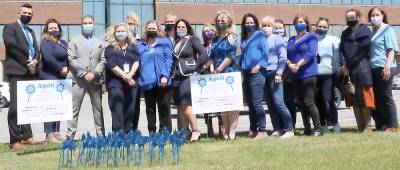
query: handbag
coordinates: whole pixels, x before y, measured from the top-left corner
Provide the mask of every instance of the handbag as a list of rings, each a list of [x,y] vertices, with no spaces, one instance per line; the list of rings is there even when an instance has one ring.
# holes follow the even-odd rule
[[[181,75],[185,76],[189,76],[193,75],[194,71],[195,73],[196,65],[196,61],[194,57],[191,57],[187,58],[179,58],[178,60],[179,70],[181,74]]]
[[[347,77],[347,81],[345,83],[343,87],[344,93],[344,94],[348,95],[347,94],[351,95],[355,94],[355,89],[354,85],[351,81],[350,76],[345,76]]]

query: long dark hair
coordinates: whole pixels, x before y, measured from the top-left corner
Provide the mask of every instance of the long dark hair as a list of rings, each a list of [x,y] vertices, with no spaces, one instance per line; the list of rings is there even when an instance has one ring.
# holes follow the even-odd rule
[[[56,19],[52,18],[53,19],[49,19],[47,20],[43,29],[43,37],[48,40],[58,41],[58,37],[55,37],[51,35],[48,31],[48,25],[51,23],[56,23],[58,27],[60,34],[62,34],[62,29],[61,25]]]
[[[377,7],[373,7],[368,13],[368,21],[371,22],[371,17],[372,13],[374,10],[378,10],[383,16],[383,23],[388,24],[388,17],[386,13],[386,12],[381,9]]]
[[[175,38],[176,43],[179,39],[180,41],[180,37],[177,35],[176,31],[177,33],[177,29],[179,22],[184,22],[186,26],[187,30],[187,34],[190,35],[194,35],[194,31],[192,27],[188,21],[184,19],[181,19],[177,20],[174,28]]]
[[[241,39],[244,40],[248,38],[248,34],[245,30],[245,22],[248,17],[249,17],[253,18],[255,25],[258,31],[259,27],[259,22],[257,18],[254,14],[250,13],[248,13],[244,15],[242,19],[241,30]]]

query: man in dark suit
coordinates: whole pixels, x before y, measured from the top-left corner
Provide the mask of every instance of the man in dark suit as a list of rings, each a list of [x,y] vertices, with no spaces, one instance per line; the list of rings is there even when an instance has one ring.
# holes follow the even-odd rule
[[[10,148],[15,149],[24,149],[26,145],[36,144],[32,137],[32,131],[29,124],[23,125],[17,125],[17,81],[32,80],[36,78],[36,68],[38,64],[39,52],[34,32],[28,25],[33,15],[33,10],[31,4],[23,4],[19,10],[19,19],[15,22],[5,26],[3,32],[3,38],[6,49],[6,59],[4,65],[4,70],[10,83],[10,105],[8,113],[8,122],[10,138]]]

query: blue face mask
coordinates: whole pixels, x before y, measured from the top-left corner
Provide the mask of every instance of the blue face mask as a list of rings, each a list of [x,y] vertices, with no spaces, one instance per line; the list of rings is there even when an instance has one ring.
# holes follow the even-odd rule
[[[248,32],[246,33],[251,33],[257,30],[257,29],[256,25],[245,25],[244,27],[244,31]]]
[[[325,36],[327,34],[328,30],[326,29],[316,29],[316,31],[315,32],[321,36]]]
[[[82,25],[82,30],[83,34],[87,35],[92,36],[94,31],[94,25],[90,24],[84,24],[86,25]]]
[[[297,33],[301,32],[307,29],[307,24],[305,23],[299,23],[295,24],[295,29]]]
[[[122,41],[126,39],[127,37],[127,33],[125,32],[117,32],[116,34],[115,32],[115,37],[117,41]]]

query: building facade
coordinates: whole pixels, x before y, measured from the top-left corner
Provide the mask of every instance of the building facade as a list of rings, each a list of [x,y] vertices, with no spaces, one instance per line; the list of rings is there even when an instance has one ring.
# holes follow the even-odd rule
[[[290,36],[295,33],[292,23],[294,16],[301,13],[310,17],[312,23],[315,23],[319,17],[324,17],[329,19],[332,26],[330,30],[332,34],[340,36],[341,31],[345,28],[344,13],[347,9],[354,8],[361,10],[363,14],[363,22],[367,24],[367,12],[371,7],[376,6],[383,8],[388,14],[389,24],[393,25],[399,38],[400,38],[400,17],[395,17],[400,15],[400,0],[0,0],[0,33],[2,33],[5,24],[13,22],[17,19],[17,12],[22,3],[32,3],[34,10],[34,16],[30,26],[36,31],[38,42],[46,20],[50,18],[54,18],[60,21],[62,25],[64,33],[63,38],[67,40],[81,32],[80,24],[82,15],[93,15],[96,22],[96,36],[103,37],[107,27],[113,24],[124,21],[129,12],[135,12],[140,18],[142,27],[147,21],[155,19],[159,21],[163,21],[165,15],[169,13],[174,13],[180,18],[189,19],[199,36],[203,23],[212,23],[217,11],[224,9],[230,12],[233,16],[236,24],[237,31],[239,34],[241,18],[244,14],[250,12],[255,14],[260,19],[266,15],[270,15],[283,20],[287,24],[286,29]],[[0,59],[4,61],[5,55],[2,36],[0,39]]]

